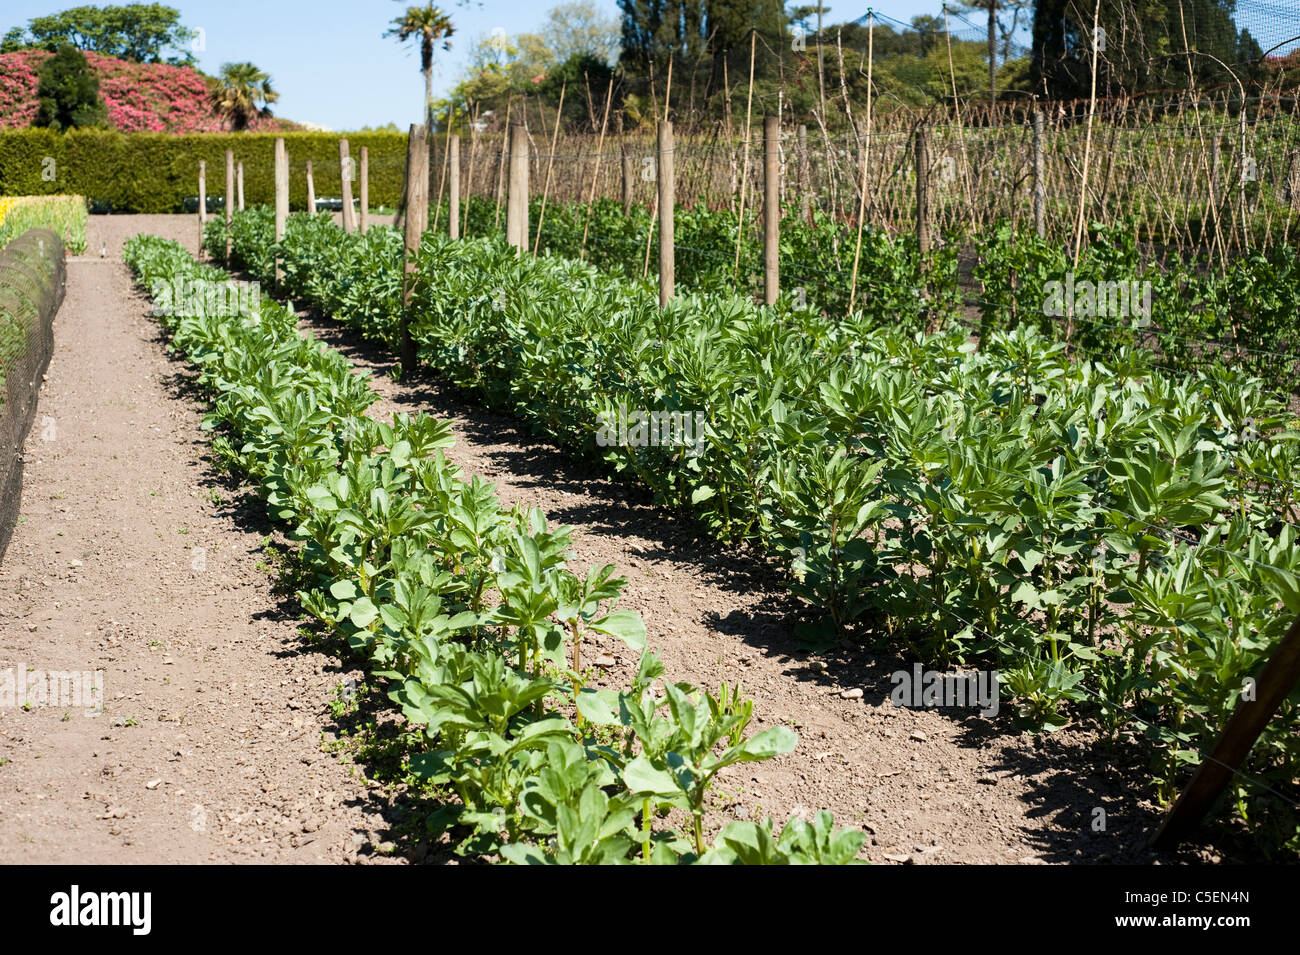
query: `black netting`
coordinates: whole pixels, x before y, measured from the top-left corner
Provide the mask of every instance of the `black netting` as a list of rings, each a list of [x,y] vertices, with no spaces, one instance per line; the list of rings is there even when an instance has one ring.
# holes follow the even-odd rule
[[[63,299],[66,279],[66,258],[63,243],[54,232],[34,228],[0,250],[0,438],[0,560],[3,556],[19,515],[22,484],[22,448],[35,416],[38,389],[53,350],[53,319]]]

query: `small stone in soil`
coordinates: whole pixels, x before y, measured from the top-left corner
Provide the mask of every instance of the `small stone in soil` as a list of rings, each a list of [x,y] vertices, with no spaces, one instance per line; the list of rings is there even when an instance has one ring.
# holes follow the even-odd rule
[[[846,699],[861,699],[865,692],[860,688],[853,688],[845,690],[840,693],[841,698]]]

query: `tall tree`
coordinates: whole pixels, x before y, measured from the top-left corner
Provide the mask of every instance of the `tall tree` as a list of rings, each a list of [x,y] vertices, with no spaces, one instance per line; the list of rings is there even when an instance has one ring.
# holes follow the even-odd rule
[[[419,41],[421,68],[425,89],[425,122],[431,129],[433,122],[432,67],[434,48],[440,41],[444,50],[450,50],[450,38],[454,32],[454,26],[449,16],[431,2],[423,6],[409,6],[404,14],[394,19],[384,37],[395,37],[401,42],[415,40]]]
[[[69,44],[63,44],[55,54],[43,62],[39,70],[38,98],[40,103],[32,125],[64,131],[70,128],[104,126],[107,121],[107,112],[99,94],[99,80],[89,65],[83,52]]]
[[[4,51],[25,47],[38,47],[52,50],[63,44],[133,62],[193,64],[194,59],[190,44],[197,33],[181,25],[179,12],[171,7],[155,3],[118,6],[79,6],[56,14],[30,19],[26,31],[14,27],[4,38]]]
[[[246,131],[255,118],[264,118],[272,115],[269,105],[279,99],[279,94],[271,87],[271,77],[253,64],[245,62],[224,64],[221,68],[218,86],[214,95],[216,111],[230,123],[232,131]]]

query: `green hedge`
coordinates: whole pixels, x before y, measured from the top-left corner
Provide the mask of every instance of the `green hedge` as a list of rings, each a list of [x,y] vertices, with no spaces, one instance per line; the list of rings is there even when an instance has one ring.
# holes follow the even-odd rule
[[[245,168],[245,200],[247,205],[274,203],[274,133],[208,134],[123,133],[110,130],[74,130],[64,134],[34,128],[18,130],[0,130],[0,195],[80,194],[86,196],[94,210],[133,213],[175,213],[184,211],[185,198],[197,196],[198,161],[206,160],[208,196],[224,196],[224,150],[231,147]],[[342,195],[337,133],[298,132],[284,134],[290,160],[290,203],[293,210],[306,209],[305,161],[312,160],[317,197]],[[359,159],[361,146],[369,149],[370,204],[395,206],[400,198],[405,167],[406,135],[397,133],[348,134],[352,157]]]

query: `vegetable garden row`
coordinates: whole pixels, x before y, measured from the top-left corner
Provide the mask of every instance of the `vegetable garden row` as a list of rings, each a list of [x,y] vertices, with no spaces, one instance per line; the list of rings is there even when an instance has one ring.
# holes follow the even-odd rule
[[[868,310],[830,320],[810,309],[761,307],[734,295],[690,295],[660,309],[649,287],[562,257],[523,258],[493,239],[453,242],[429,232],[422,245],[414,300],[405,314],[426,363],[495,406],[507,407],[577,454],[594,455],[651,488],[665,505],[686,510],[720,539],[750,543],[789,568],[789,586],[810,608],[805,634],[891,644],[939,664],[994,664],[1023,724],[1038,730],[1084,720],[1109,735],[1131,732],[1149,737],[1156,792],[1168,798],[1213,741],[1243,689],[1300,609],[1295,517],[1296,421],[1285,404],[1241,370],[1219,367],[1202,376],[1167,376],[1143,348],[1115,348],[1109,357],[1073,359],[1032,322],[990,332],[977,348],[956,322],[931,336]],[[402,316],[402,238],[387,227],[347,236],[324,217],[293,216],[278,248],[268,212],[255,209],[234,218],[234,261],[270,285],[279,254],[286,292],[396,348]],[[1271,845],[1298,846],[1294,806],[1273,791],[1292,784],[1300,767],[1294,695],[1255,748],[1233,787],[1233,812]],[[703,413],[708,427],[697,448],[601,446],[595,436],[620,409]],[[218,224],[209,235],[211,251],[225,253]]]
[[[643,650],[646,628],[636,613],[612,609],[625,583],[608,564],[580,578],[566,568],[569,531],[548,525],[540,510],[503,509],[488,483],[464,480],[440,450],[452,443],[447,425],[423,414],[378,424],[363,413],[378,397],[339,353],[297,333],[293,312],[265,300],[252,315],[232,315],[224,303],[193,302],[193,308],[172,308],[160,291],[193,281],[225,282],[226,274],[198,263],[174,242],[139,235],[128,243],[126,259],[142,286],[153,290],[174,345],[200,369],[200,384],[216,397],[207,426],[219,431],[213,443],[226,459],[258,481],[274,518],[293,530],[310,587],[300,594],[302,606],[366,657],[410,722],[425,727],[429,748],[413,758],[411,769],[447,800],[434,820],[462,835],[459,850],[521,863],[684,863],[844,864],[853,862],[864,841],[861,832],[835,829],[828,813],[790,821],[778,835],[767,823],[731,822],[710,846],[705,837],[712,781],[725,767],[787,753],[797,745],[793,731],[777,726],[746,737],[753,705],[724,684],[716,695],[664,680],[662,698],[654,690],[665,669],[652,652],[644,651],[632,685],[620,691],[587,689],[581,653],[584,632],[602,631]],[[689,831],[682,835],[660,822],[665,817],[685,820]]]
[[[983,335],[1029,322],[1052,341],[1066,341],[1085,357],[1110,356],[1120,346],[1150,347],[1168,370],[1181,372],[1240,366],[1265,379],[1269,387],[1288,394],[1294,390],[1300,357],[1300,255],[1288,244],[1240,255],[1220,270],[1200,256],[1157,262],[1141,250],[1130,225],[1093,225],[1077,264],[1061,245],[1006,225],[982,234],[951,233],[926,256],[919,255],[914,234],[864,230],[855,294],[852,290],[857,230],[814,209],[805,220],[792,204],[784,209],[780,230],[781,275],[791,300],[832,316],[845,313],[851,303],[878,322],[921,328],[929,323],[968,322]],[[533,200],[529,235],[541,234],[538,251],[587,261],[633,280],[654,275],[659,241],[650,210],[635,205],[626,216],[620,203],[601,199],[591,205]],[[763,253],[761,230],[752,228],[753,213],[739,231],[736,212],[698,207],[675,211],[675,268],[677,281],[694,292],[722,294],[745,291],[761,296]],[[1106,314],[1111,303],[1077,304],[1074,316],[1046,314],[1044,286],[1071,275],[1077,283],[1150,283],[1150,299],[1159,316]],[[491,236],[500,231],[501,206],[489,199],[473,196],[461,200],[467,237]],[[963,282],[958,264],[964,249],[975,258],[971,276]],[[436,215],[446,223],[445,205]]]

